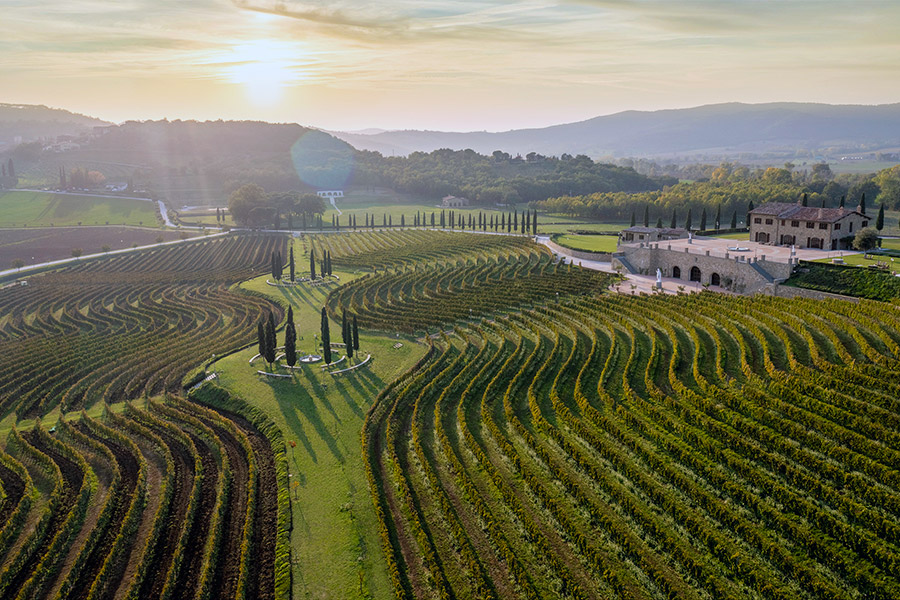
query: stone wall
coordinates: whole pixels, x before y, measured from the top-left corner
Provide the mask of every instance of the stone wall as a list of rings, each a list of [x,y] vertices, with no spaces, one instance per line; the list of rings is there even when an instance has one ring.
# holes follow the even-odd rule
[[[694,267],[700,271],[700,283],[713,285],[714,274],[718,276],[720,286],[740,294],[751,294],[761,291],[772,282],[766,275],[773,280],[784,280],[790,276],[793,265],[763,260],[756,260],[743,254],[734,254],[727,257],[710,256],[707,251],[691,251],[690,247],[680,251],[668,249],[663,243],[634,248],[628,248],[625,252],[625,257],[629,264],[639,273],[647,275],[655,275],[657,267],[661,270],[663,277],[676,277],[687,283],[691,282],[691,271]],[[623,266],[619,260],[613,259],[613,266]]]

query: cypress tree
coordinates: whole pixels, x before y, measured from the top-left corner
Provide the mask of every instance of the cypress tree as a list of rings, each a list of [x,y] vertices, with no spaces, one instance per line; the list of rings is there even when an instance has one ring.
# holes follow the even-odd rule
[[[292,245],[290,249],[289,260],[289,269],[290,281],[293,282],[295,281],[295,261],[293,247]]]
[[[634,227],[636,223],[636,216],[635,211],[632,211],[630,223],[630,227]]]
[[[303,213],[302,216],[302,229],[305,230],[307,229],[307,217],[306,213]]]
[[[672,215],[670,223],[670,228],[674,228],[673,229],[677,227],[677,213],[676,209],[673,208]]]
[[[401,228],[405,228],[405,216],[401,214],[401,221],[400,226]]]
[[[271,313],[269,313],[269,317],[266,324],[265,333],[265,339],[266,349],[265,360],[270,366],[275,364],[276,348],[277,344],[276,337],[274,320]]]
[[[685,221],[685,229],[689,231],[691,230],[692,226],[692,210],[693,209],[689,208]]]
[[[278,272],[277,263],[277,257],[274,251],[271,254],[271,260],[270,258],[271,266],[271,273],[273,280],[278,280],[277,270]]]
[[[266,353],[266,342],[264,326],[261,320],[258,324],[258,354],[263,357],[264,357]]]
[[[843,195],[842,194],[839,205],[840,208],[844,208],[845,206],[845,196]]]
[[[506,215],[504,212],[501,216],[501,223],[500,227],[501,231],[506,228]]]
[[[879,209],[878,215],[876,221],[876,230],[881,231],[884,226],[884,203],[882,202]]]
[[[825,208],[826,204],[826,200],[824,196],[821,201],[821,208]],[[749,212],[748,214],[748,224],[749,222]]]
[[[369,220],[368,213],[365,213],[365,227],[368,228],[369,226]]]
[[[645,205],[643,224],[644,227],[649,227],[649,205]]]
[[[753,201],[751,200],[748,205],[748,214],[753,211],[755,207]]]
[[[315,252],[313,247],[310,251],[309,265],[310,269],[310,278],[315,280],[316,276]]]
[[[358,331],[357,316],[354,314],[352,321],[352,338],[354,350],[359,351],[359,336]]]
[[[661,229],[663,225],[662,221],[662,217],[660,216],[657,221],[656,224],[656,228]]]
[[[721,217],[721,204],[717,205],[717,210],[715,220],[715,228],[716,230],[720,229]]]
[[[12,178],[16,178],[16,175],[14,165],[12,158],[9,158],[7,167],[7,171],[8,177]]]
[[[293,313],[292,308],[290,305],[289,308],[287,318],[287,323],[285,329],[285,341],[284,345],[285,349],[285,361],[289,366],[293,366],[297,363],[296,344],[296,331],[293,319]]]
[[[277,264],[276,262],[277,270],[277,277],[280,281],[283,277],[284,261],[280,250],[277,255]]]
[[[435,214],[432,210],[430,222],[432,227],[436,226],[435,225]]]
[[[343,342],[346,346],[348,342],[348,322],[346,316],[346,310],[342,310],[341,317],[341,332],[342,344]]]
[[[804,207],[808,207],[808,198],[807,193],[803,193],[801,201],[801,205]]]
[[[388,215],[388,226],[389,228],[392,227],[392,215]]]
[[[702,210],[701,214],[700,225],[700,230],[702,231],[706,230],[707,220],[707,215],[705,207]]]
[[[518,212],[514,210],[513,230],[518,230]]]
[[[731,220],[731,229],[736,229],[737,227],[737,214],[735,209],[732,213]]]
[[[864,191],[861,196],[859,207],[860,207],[860,211],[864,216],[866,213],[866,199]]]
[[[535,209],[533,213],[533,234],[536,236],[538,233],[538,215],[536,209]]]
[[[382,227],[386,227],[387,225],[387,217],[386,213],[383,213],[383,222]]]
[[[323,307],[321,311],[321,335],[323,347],[323,358],[326,365],[331,363],[332,356],[331,356],[329,324],[326,309]]]

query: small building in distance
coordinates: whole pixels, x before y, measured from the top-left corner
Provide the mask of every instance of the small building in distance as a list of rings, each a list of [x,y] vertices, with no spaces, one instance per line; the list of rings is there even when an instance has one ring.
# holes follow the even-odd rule
[[[862,211],[861,207],[851,211],[845,208],[819,208],[803,206],[798,200],[797,204],[773,202],[767,203],[753,209],[748,216],[750,232],[750,240],[759,243],[777,245],[789,245],[804,248],[835,250],[850,248],[856,232],[869,225],[869,219]]]
[[[680,228],[662,228],[638,226],[634,226],[623,230],[620,233],[618,242],[626,244],[641,242],[654,242],[688,238],[689,236],[687,230]]]
[[[343,190],[324,190],[322,191],[318,191],[317,194],[320,197],[324,199],[343,198],[344,196]]]
[[[451,195],[443,197],[442,201],[441,208],[455,208],[468,207],[470,204],[470,200],[466,198],[462,197],[458,197]]]

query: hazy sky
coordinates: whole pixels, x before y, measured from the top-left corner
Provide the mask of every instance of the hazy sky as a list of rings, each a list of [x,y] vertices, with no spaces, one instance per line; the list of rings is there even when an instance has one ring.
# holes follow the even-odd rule
[[[250,119],[297,122],[331,129],[422,128],[453,130],[500,130],[568,122],[630,109],[674,108],[721,102],[805,101],[868,104],[900,102],[900,1],[754,0],[505,0],[252,0],[231,2],[227,0],[0,0],[0,102],[34,103],[70,109],[114,121],[155,118]]]

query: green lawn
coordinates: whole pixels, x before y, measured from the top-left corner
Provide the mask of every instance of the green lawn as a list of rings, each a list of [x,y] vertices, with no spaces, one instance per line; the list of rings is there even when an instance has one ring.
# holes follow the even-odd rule
[[[900,238],[886,238],[882,240],[882,247],[886,249],[900,250]]]
[[[894,262],[891,261],[891,257],[872,255],[859,254],[844,254],[842,258],[845,264],[856,266],[875,266],[880,263],[887,264],[889,269],[896,273],[900,268],[900,258],[894,258]],[[827,258],[825,259],[819,259],[813,262],[832,263],[831,259]]]
[[[296,372],[290,381],[257,375],[256,370],[266,368],[259,358],[252,365],[247,362],[256,352],[255,347],[220,360],[214,366],[220,373],[220,383],[267,413],[284,432],[286,443],[295,442],[296,447],[288,453],[293,514],[292,548],[294,565],[294,598],[389,598],[392,591],[382,553],[377,523],[361,457],[361,430],[366,413],[381,389],[416,362],[425,352],[426,346],[404,336],[373,335],[360,331],[361,358],[371,353],[374,361],[354,373],[336,377],[322,371],[319,363]],[[265,284],[265,278],[258,278],[241,286],[293,304],[298,333],[298,352],[311,353],[314,347],[313,334],[319,332],[321,308],[330,288],[313,288],[303,285],[293,289],[275,288]],[[305,265],[302,241],[295,240],[298,265]],[[340,341],[340,323],[331,323],[332,340]],[[335,271],[343,283],[353,279],[355,274]],[[398,349],[391,348],[398,341],[404,345]],[[279,345],[283,342],[283,333],[278,333]]]
[[[561,235],[554,238],[554,241],[558,244],[576,250],[591,252],[605,252],[610,253],[616,251],[617,236],[607,235]]]
[[[0,193],[0,227],[45,226],[99,225],[137,225],[154,226],[158,225],[156,204],[148,201],[121,199],[85,195],[59,194],[44,192],[8,191]]]
[[[709,236],[710,237],[720,239],[731,239],[738,240],[749,241],[749,232],[736,232],[738,233],[719,234],[721,235]]]

